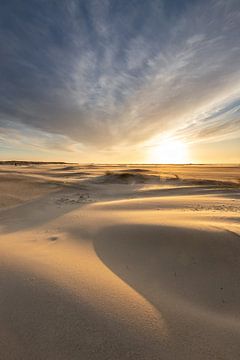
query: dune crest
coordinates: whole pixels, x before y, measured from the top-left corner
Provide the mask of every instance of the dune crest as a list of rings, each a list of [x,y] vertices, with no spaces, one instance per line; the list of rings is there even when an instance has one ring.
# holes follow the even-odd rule
[[[20,166],[9,164],[2,165],[0,169],[0,319],[0,353],[3,360],[58,359],[62,360],[77,359],[144,359],[171,359],[186,360],[239,359],[240,319],[239,313],[240,293],[240,241],[240,193],[237,167],[171,166],[116,166],[65,164],[25,164]]]

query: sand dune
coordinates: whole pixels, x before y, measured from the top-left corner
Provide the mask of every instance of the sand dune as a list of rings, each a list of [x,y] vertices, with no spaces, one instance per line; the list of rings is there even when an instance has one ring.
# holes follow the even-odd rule
[[[114,166],[38,164],[15,166],[7,164],[0,167],[0,358],[4,360],[21,359],[65,359],[154,359],[238,360],[240,352],[240,261],[240,210],[239,167],[172,166]]]

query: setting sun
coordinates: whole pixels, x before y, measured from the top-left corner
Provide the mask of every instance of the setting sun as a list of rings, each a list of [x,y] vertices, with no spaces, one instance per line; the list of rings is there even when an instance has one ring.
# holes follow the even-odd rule
[[[188,151],[187,146],[183,141],[168,138],[168,139],[163,140],[160,144],[152,149],[150,155],[150,159],[149,159],[151,163],[177,164],[184,163],[188,162]]]
[[[67,360],[71,359],[102,360],[170,359],[183,360],[240,360],[240,242],[240,21],[240,0],[4,0],[0,1],[0,74],[1,82],[0,97],[0,360]]]

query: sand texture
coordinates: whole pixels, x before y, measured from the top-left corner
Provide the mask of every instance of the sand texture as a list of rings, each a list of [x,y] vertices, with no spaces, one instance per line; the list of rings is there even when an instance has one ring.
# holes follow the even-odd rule
[[[133,360],[236,360],[240,359],[240,166],[170,165],[155,166],[123,165],[31,164],[25,163],[13,165],[9,163],[0,165],[0,360]]]

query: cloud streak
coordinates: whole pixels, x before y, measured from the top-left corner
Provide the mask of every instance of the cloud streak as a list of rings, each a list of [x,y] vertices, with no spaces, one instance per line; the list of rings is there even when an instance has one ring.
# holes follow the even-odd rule
[[[2,2],[0,16],[1,25],[0,126],[6,143],[14,142],[13,129],[20,137],[31,133],[28,144],[26,135],[24,141],[28,147],[38,135],[42,140],[36,145],[44,149],[51,142],[51,148],[60,149],[97,149],[101,150],[125,146],[139,146],[167,134],[197,141],[215,141],[219,139],[236,137],[239,133],[240,75],[239,61],[240,55],[240,4],[236,0],[186,1],[165,1],[161,0],[143,1],[83,1],[79,0],[61,1],[36,1],[32,0],[20,5],[18,1]]]

